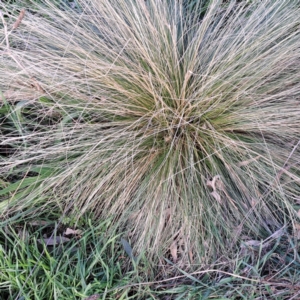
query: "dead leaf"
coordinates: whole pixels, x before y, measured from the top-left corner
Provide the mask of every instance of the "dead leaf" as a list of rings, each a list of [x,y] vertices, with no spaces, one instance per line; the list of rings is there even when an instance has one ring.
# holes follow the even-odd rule
[[[170,143],[172,140],[172,136],[170,135],[166,136],[165,135],[164,139],[166,143]]]
[[[245,166],[254,161],[257,161],[261,156],[259,155],[255,157],[245,161],[243,161],[237,164],[238,168],[239,167]]]
[[[31,77],[32,83],[32,87],[33,87],[39,92],[46,93],[37,80],[33,77]]]
[[[262,243],[262,241],[254,240],[248,240],[250,241],[246,241],[242,243],[247,247],[257,247],[261,245]]]
[[[215,191],[211,193],[210,193],[220,204],[221,202],[221,196]]]
[[[27,223],[28,225],[35,226],[41,226],[50,225],[54,224],[54,222],[48,221],[44,221],[40,220],[38,221],[31,221]]]
[[[258,200],[252,197],[251,200],[251,205],[253,208],[258,204]]]
[[[218,181],[220,180],[220,175],[217,175],[212,178],[213,179],[208,179],[206,183],[206,185],[212,189],[213,190],[210,194],[221,204],[221,197],[219,193],[217,191],[218,186],[221,186],[220,185],[220,184],[218,185]]]
[[[71,240],[68,238],[63,237],[59,236],[53,238],[52,237],[43,239],[38,239],[37,241],[42,244],[44,243],[48,246],[54,246],[52,245],[62,244],[67,242]]]
[[[281,228],[273,233],[273,234],[268,237],[265,241],[273,239],[277,239],[283,236],[284,234],[284,230],[285,228],[283,227]]]
[[[208,179],[206,183],[207,186],[212,188],[213,191],[217,190],[216,189],[216,182],[220,179],[220,175],[218,175],[214,176],[212,179]]]
[[[64,233],[64,235],[81,235],[83,231],[78,229],[76,230],[69,228],[68,227]]]
[[[85,300],[96,300],[100,299],[100,294],[95,294],[93,295],[92,295],[84,299]]]
[[[262,247],[262,249],[263,249],[270,246],[274,239],[275,240],[281,237],[284,233],[284,227],[276,231],[263,241],[253,240],[244,241],[242,247]],[[300,226],[300,224],[298,225]],[[300,229],[300,227],[298,228]],[[300,235],[300,232],[299,233]]]
[[[15,23],[14,22],[12,29],[13,27],[13,30],[17,28],[19,26],[23,19],[25,15],[25,9],[22,9]]]
[[[300,237],[300,224],[298,223],[296,223],[294,227],[294,232],[295,236],[299,241]]]
[[[175,241],[174,240],[170,247],[170,252],[174,263],[176,263],[178,258],[177,253],[177,242]]]
[[[188,254],[189,256],[190,263],[193,263],[194,259],[193,258],[193,254],[192,250],[189,250]]]

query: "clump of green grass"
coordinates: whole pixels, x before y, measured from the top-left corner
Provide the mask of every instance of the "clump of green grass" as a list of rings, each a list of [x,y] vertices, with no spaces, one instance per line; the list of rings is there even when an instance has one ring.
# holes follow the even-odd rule
[[[131,299],[130,294],[136,295],[138,289],[135,285],[127,286],[136,276],[137,272],[133,270],[124,270],[124,251],[119,246],[118,235],[107,237],[105,232],[109,224],[108,220],[97,225],[92,224],[90,219],[84,218],[86,223],[78,236],[64,237],[61,224],[54,222],[37,221],[29,223],[21,223],[1,228],[0,235],[0,264],[1,274],[0,295],[1,299],[78,299],[86,299],[94,294],[95,299]]]
[[[240,248],[241,241],[266,239],[283,226],[297,235],[297,212],[299,203],[300,177],[298,166],[300,159],[299,143],[300,51],[299,9],[294,1],[266,1],[262,3],[199,1],[191,10],[180,1],[95,1],[78,1],[81,9],[77,11],[69,9],[61,10],[48,1],[38,7],[36,13],[28,13],[14,31],[10,30],[16,19],[6,20],[1,28],[2,40],[1,68],[5,74],[0,80],[0,86],[7,101],[28,99],[32,107],[42,106],[38,120],[42,120],[55,110],[60,116],[47,131],[32,129],[18,136],[18,152],[2,161],[0,167],[3,173],[31,170],[35,172],[35,180],[17,181],[13,191],[9,188],[2,190],[2,217],[37,215],[45,213],[48,208],[77,216],[90,211],[95,215],[95,223],[109,216],[114,219],[111,228],[126,231],[137,256],[145,252],[154,262],[165,255],[182,269],[206,264],[225,254],[229,255]]]

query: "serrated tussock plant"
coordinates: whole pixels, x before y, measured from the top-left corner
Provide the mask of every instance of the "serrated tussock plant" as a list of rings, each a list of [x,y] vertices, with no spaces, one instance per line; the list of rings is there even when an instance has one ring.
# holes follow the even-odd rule
[[[0,85],[6,101],[28,100],[28,106],[40,107],[36,119],[41,121],[54,111],[62,117],[47,130],[38,130],[26,127],[21,137],[2,137],[18,145],[18,151],[13,156],[1,161],[1,172],[14,172],[28,168],[49,168],[53,172],[10,194],[2,216],[22,211],[24,215],[32,213],[43,214],[48,204],[70,214],[80,214],[92,210],[97,221],[111,215],[119,229],[126,231],[136,254],[146,251],[150,257],[168,256],[185,264],[206,263],[217,255],[237,250],[240,239],[264,239],[280,228],[293,229],[300,192],[299,152],[300,126],[300,10],[295,1],[256,1],[250,2],[225,1],[195,1],[192,9],[183,1],[163,1],[92,0],[78,1],[80,8],[76,9],[54,7],[49,1],[28,12],[17,29],[9,31],[17,16],[4,20],[7,24],[1,27],[1,70],[5,73],[0,80]],[[20,191],[22,196],[14,201],[13,197]]]

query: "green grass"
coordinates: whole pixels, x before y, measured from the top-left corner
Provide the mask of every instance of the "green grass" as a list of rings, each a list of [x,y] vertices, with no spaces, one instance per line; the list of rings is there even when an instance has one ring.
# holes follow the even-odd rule
[[[121,251],[115,252],[118,237],[110,238],[105,235],[105,231],[109,225],[108,221],[96,227],[91,224],[90,220],[87,220],[86,230],[79,236],[73,236],[67,244],[58,243],[53,246],[46,246],[49,237],[53,237],[55,241],[59,233],[62,234],[61,227],[56,223],[52,223],[52,227],[48,226],[33,226],[25,224],[17,225],[14,230],[10,225],[1,230],[2,246],[1,251],[1,299],[78,299],[99,293],[108,295],[106,299],[116,299],[117,295],[121,299],[126,299],[130,288],[122,287],[125,283],[130,282],[133,272],[129,272],[123,277]],[[48,232],[48,237],[44,239],[42,233]]]
[[[3,241],[7,241],[7,265],[3,269],[23,271],[28,255],[35,257],[19,284],[10,271],[3,273],[7,296],[14,297],[21,292],[29,299],[52,293],[53,297],[83,297],[98,289],[102,297],[108,289],[116,299],[117,288],[120,295],[153,299],[174,292],[173,298],[223,299],[284,299],[289,288],[295,295],[294,281],[297,276],[299,227],[300,153],[299,148],[300,50],[299,7],[295,1],[209,1],[98,1],[78,1],[79,8],[59,7],[52,1],[35,1],[19,23],[20,5],[1,5],[2,15],[0,29],[0,68],[4,75],[0,79],[1,100],[0,113],[0,207]],[[20,247],[15,249],[17,229],[16,224],[30,222],[36,219],[50,219],[69,226],[78,227],[84,214],[90,214],[91,223],[83,227],[89,237],[97,228],[111,240],[112,248],[134,256],[138,262],[131,271],[118,267],[115,252],[110,260],[107,254],[98,267],[112,273],[116,281],[87,289],[83,282],[94,263],[93,259],[75,262],[74,273],[67,271],[66,256],[53,257],[44,247],[42,266],[39,261],[38,231],[29,243],[19,239]],[[40,274],[51,274],[40,290],[35,283]],[[65,281],[64,290],[52,275],[57,271],[59,281]],[[103,221],[109,218],[111,224],[103,229]],[[131,245],[121,245],[121,237]],[[11,236],[4,230],[8,225],[11,231]],[[70,255],[72,247],[67,246],[66,251]],[[29,273],[36,268],[40,273]],[[92,237],[91,248],[96,243]],[[122,287],[122,275],[126,284]]]
[[[90,217],[86,216],[81,219],[78,234],[65,235],[68,226],[56,221],[45,220],[37,220],[11,224],[3,227],[0,232],[0,299],[84,299],[92,295],[99,295],[99,299],[253,299],[286,299],[299,294],[299,263],[294,262],[292,240],[286,240],[286,236],[278,234],[272,240],[245,246],[235,259],[221,258],[208,268],[204,270],[187,273],[177,268],[169,261],[154,267],[145,257],[140,257],[136,262],[128,257],[126,250],[122,245],[120,235],[108,236],[107,231],[111,224],[108,220],[95,227]],[[57,240],[63,237],[70,239],[62,244]]]

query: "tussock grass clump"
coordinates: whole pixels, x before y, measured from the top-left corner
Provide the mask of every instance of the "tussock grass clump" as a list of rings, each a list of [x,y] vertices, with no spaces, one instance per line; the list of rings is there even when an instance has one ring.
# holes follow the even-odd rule
[[[50,116],[54,120],[48,127],[41,129],[23,122],[23,133],[15,137],[8,135],[2,138],[8,143],[17,145],[18,152],[2,161],[0,166],[3,173],[31,170],[36,172],[34,177],[22,179],[13,191],[2,191],[3,216],[38,214],[43,214],[48,206],[76,216],[92,210],[97,221],[111,215],[119,229],[126,231],[137,254],[144,250],[153,258],[157,255],[164,255],[180,265],[207,263],[219,255],[236,251],[240,240],[263,240],[284,226],[289,230],[296,229],[300,187],[299,161],[300,113],[300,11],[294,1],[268,1],[248,3],[232,1],[198,1],[192,9],[181,1],[125,1],[127,0],[78,1],[80,9],[58,8],[47,1],[35,11],[28,12],[17,29],[9,31],[16,20],[11,17],[1,29],[2,42],[1,67],[5,76],[1,76],[0,86],[7,102],[23,100],[21,113],[28,108],[35,111],[34,117],[25,117],[38,124]]]

